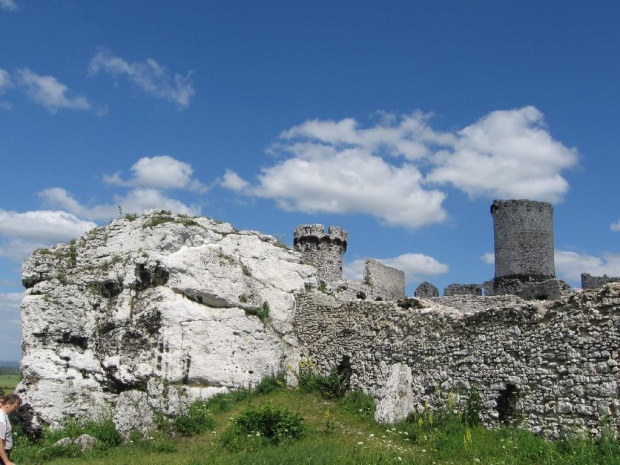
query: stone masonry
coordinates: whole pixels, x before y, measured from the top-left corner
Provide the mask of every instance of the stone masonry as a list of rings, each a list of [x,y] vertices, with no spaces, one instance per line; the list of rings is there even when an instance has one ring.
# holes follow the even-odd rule
[[[620,277],[610,277],[606,275],[600,276],[592,276],[586,272],[581,275],[581,285],[583,289],[595,289],[601,287],[605,284],[613,282],[620,282]]]
[[[482,286],[477,284],[451,284],[444,289],[444,296],[465,295],[471,295],[482,296]]]
[[[397,300],[405,298],[405,273],[395,268],[387,266],[375,260],[367,260],[365,264],[364,283],[371,287],[386,300]]]
[[[439,297],[439,292],[437,288],[430,283],[425,281],[418,286],[414,293],[414,297],[427,298]]]
[[[521,283],[540,282],[555,278],[553,222],[553,207],[550,203],[527,200],[495,200],[490,208],[494,223],[495,274],[495,293],[514,293],[514,289]]]
[[[323,224],[315,224],[311,225],[301,225],[294,229],[294,248],[301,253],[304,261],[317,269],[318,279],[327,284],[337,283],[342,279],[342,269],[343,255],[346,250],[348,236],[346,231],[340,227],[330,226],[326,234]]]
[[[344,360],[349,360],[352,372],[351,386],[365,391],[377,399],[377,420],[389,421],[401,419],[413,410],[445,408],[448,398],[456,396],[463,403],[471,386],[477,386],[483,401],[481,414],[484,425],[493,427],[502,423],[520,424],[534,432],[553,438],[583,430],[594,435],[600,434],[603,423],[619,428],[620,284],[610,284],[597,291],[585,291],[551,302],[529,302],[465,314],[447,309],[438,309],[414,299],[397,304],[393,302],[342,302],[321,293],[307,293],[298,296],[295,320],[299,339],[306,356],[313,359],[322,373],[327,373]]]

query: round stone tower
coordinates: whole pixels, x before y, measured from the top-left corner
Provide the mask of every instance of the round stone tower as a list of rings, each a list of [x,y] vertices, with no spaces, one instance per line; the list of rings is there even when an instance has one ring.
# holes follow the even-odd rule
[[[527,200],[495,200],[490,208],[494,223],[495,278],[495,288],[502,287],[502,282],[538,282],[555,278],[553,220],[554,209],[550,203]]]
[[[312,225],[301,225],[294,229],[294,246],[296,250],[302,253],[304,261],[314,266],[317,270],[319,280],[327,284],[336,283],[342,279],[342,271],[343,255],[346,250],[348,235],[344,229],[334,226],[330,226],[326,235],[323,224],[314,224]]]

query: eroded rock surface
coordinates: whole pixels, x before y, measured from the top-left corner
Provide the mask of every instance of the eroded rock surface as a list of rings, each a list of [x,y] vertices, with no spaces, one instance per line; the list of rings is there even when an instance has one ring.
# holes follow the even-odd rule
[[[298,346],[292,323],[295,310],[294,292],[317,285],[315,268],[301,263],[300,254],[279,246],[273,237],[250,231],[238,231],[230,225],[205,218],[190,218],[159,211],[151,211],[135,220],[118,219],[106,227],[95,228],[72,243],[34,252],[22,266],[22,281],[27,288],[22,305],[23,338],[22,381],[16,390],[34,410],[34,422],[58,425],[66,416],[84,418],[111,415],[122,430],[147,428],[153,424],[152,415],[156,410],[171,415],[182,411],[189,401],[237,388],[251,387],[264,377],[285,371],[286,364],[296,365]],[[267,302],[270,317],[261,319],[251,313],[252,308],[262,307]]]

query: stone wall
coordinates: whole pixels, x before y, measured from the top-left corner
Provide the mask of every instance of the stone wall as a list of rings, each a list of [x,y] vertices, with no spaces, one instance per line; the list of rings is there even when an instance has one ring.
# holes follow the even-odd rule
[[[481,414],[484,425],[496,426],[501,422],[517,424],[552,438],[580,430],[596,435],[601,433],[602,422],[618,428],[620,407],[618,382],[620,339],[620,284],[611,284],[598,291],[583,291],[553,302],[526,302],[519,305],[492,308],[466,315],[443,308],[434,308],[430,302],[413,299],[398,304],[385,302],[341,302],[321,293],[306,293],[298,296],[295,321],[303,353],[317,362],[317,366],[324,374],[348,357],[352,368],[351,385],[370,393],[378,401],[377,420],[397,420],[413,409],[422,409],[425,404],[433,409],[444,408],[451,393],[463,402],[471,386],[477,386],[483,401]]]
[[[444,296],[465,295],[469,295],[482,296],[482,286],[478,284],[451,284],[444,289]]]
[[[330,226],[326,234],[322,224],[315,224],[311,225],[301,225],[296,228],[294,232],[294,248],[302,254],[304,262],[313,266],[317,269],[318,279],[326,284],[331,284],[339,282],[342,278],[342,269],[343,255],[346,250],[348,237],[347,233],[344,229],[334,226]]]
[[[507,279],[517,279],[523,281],[543,281],[555,277],[554,257],[553,208],[549,203],[526,200],[511,200],[505,201],[495,200],[490,208],[494,223],[495,279],[496,289],[501,288],[502,280]]]
[[[620,277],[610,277],[606,275],[600,276],[592,276],[587,273],[583,273],[581,276],[581,285],[583,289],[595,289],[601,287],[605,284],[613,282],[620,282]]]
[[[439,297],[439,293],[438,288],[430,283],[425,281],[418,286],[414,292],[414,297],[427,298]]]
[[[365,262],[364,275],[364,283],[375,289],[375,293],[382,295],[385,300],[397,300],[405,298],[405,276],[404,272],[395,268],[387,266],[375,260],[370,259]]]

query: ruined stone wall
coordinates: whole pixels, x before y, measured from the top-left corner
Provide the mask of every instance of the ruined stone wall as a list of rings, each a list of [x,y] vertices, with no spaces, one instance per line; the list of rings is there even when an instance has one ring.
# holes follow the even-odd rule
[[[330,226],[326,234],[322,224],[315,224],[313,225],[301,225],[296,228],[294,232],[294,249],[302,253],[304,262],[316,267],[318,279],[326,284],[331,284],[339,282],[342,278],[342,269],[343,255],[346,250],[348,234],[344,229],[334,226]]]
[[[444,289],[444,296],[467,295],[482,296],[482,285],[476,284],[451,284]]]
[[[515,278],[524,281],[543,281],[555,277],[554,255],[553,218],[553,208],[549,203],[526,200],[513,200],[503,201],[495,200],[491,207],[491,212],[494,222],[495,272],[496,284],[503,279]]]
[[[376,293],[384,296],[384,300],[397,300],[405,298],[405,276],[404,272],[395,268],[387,266],[375,260],[370,259],[365,262],[364,277],[364,282],[375,290]]]
[[[620,277],[610,277],[606,275],[600,276],[592,276],[587,273],[583,273],[581,276],[581,285],[583,289],[595,289],[601,287],[605,284],[613,282],[620,282]]]
[[[299,338],[306,355],[315,360],[324,374],[348,357],[352,368],[351,386],[365,390],[379,401],[379,407],[385,406],[386,395],[401,409],[444,408],[450,394],[459,396],[462,403],[472,385],[478,386],[483,402],[481,414],[484,424],[494,427],[501,422],[518,423],[534,432],[553,437],[577,431],[600,434],[603,421],[618,429],[620,407],[618,386],[620,338],[620,284],[611,284],[598,291],[584,291],[554,302],[527,302],[520,305],[493,308],[468,315],[434,308],[416,299],[409,300],[410,308],[404,308],[388,302],[341,302],[321,293],[306,293],[298,296],[295,321]],[[401,384],[390,395],[390,384],[395,380]],[[403,411],[394,418],[402,418]]]

